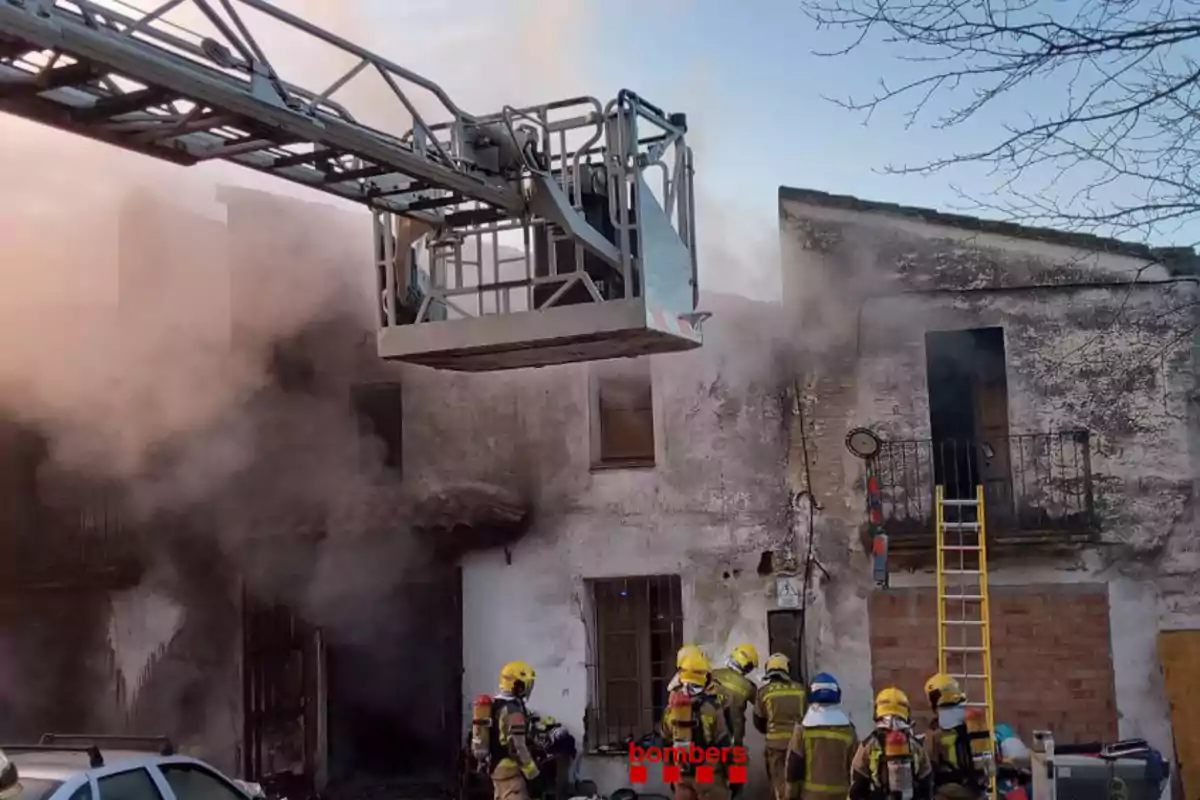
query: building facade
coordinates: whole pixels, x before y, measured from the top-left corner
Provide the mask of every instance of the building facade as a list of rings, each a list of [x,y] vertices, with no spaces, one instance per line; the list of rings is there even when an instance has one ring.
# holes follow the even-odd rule
[[[1191,702],[1182,674],[1197,664],[1177,661],[1198,625],[1195,507],[1197,261],[1190,251],[1156,250],[1105,240],[785,188],[779,191],[786,303],[799,310],[802,329],[825,332],[804,391],[811,470],[792,473],[825,504],[816,521],[816,551],[829,574],[816,574],[820,634],[808,642],[816,660],[846,681],[856,722],[868,719],[870,692],[894,682],[920,703],[923,681],[937,666],[937,604],[934,582],[934,485],[944,485],[947,497],[965,497],[984,487],[992,595],[992,661],[997,720],[1013,725],[1028,743],[1033,729],[1052,729],[1061,742],[1139,737],[1195,769],[1194,726],[1183,712]],[[859,426],[873,430],[883,442],[873,463],[892,549],[892,588],[877,590],[863,565],[864,463],[846,449],[846,432]]]
[[[256,368],[212,417],[179,432],[107,501],[124,515],[111,523],[112,570],[88,582],[86,614],[60,589],[54,597],[88,646],[85,659],[63,649],[60,672],[40,675],[45,697],[74,680],[79,698],[53,718],[16,687],[54,645],[44,635],[8,624],[1,638],[12,734],[35,735],[41,725],[172,734],[199,755],[251,778],[287,769],[306,781],[359,791],[364,780],[409,793],[451,792],[472,698],[494,689],[501,664],[521,658],[539,671],[532,707],[563,722],[582,746],[576,774],[607,793],[627,784],[626,744],[656,728],[679,645],[699,643],[719,662],[740,641],[791,654],[797,676],[830,670],[842,680],[848,707],[861,732],[869,728],[873,693],[896,683],[921,707],[921,685],[938,660],[931,517],[935,484],[958,496],[983,484],[989,508],[996,716],[1024,735],[1048,727],[1064,742],[1139,736],[1193,764],[1173,676],[1197,666],[1174,655],[1200,612],[1193,508],[1196,436],[1193,337],[1196,281],[1190,256],[785,188],[780,195],[783,302],[704,295],[705,347],[691,353],[496,374],[457,374],[379,364],[373,354],[367,225],[324,208],[255,193],[225,193],[225,223],[192,221],[152,199],[128,214],[177,216],[160,239],[123,249],[123,299],[164,294],[148,269],[197,270],[182,246],[222,272],[178,280],[177,307],[202,294],[228,323],[208,338]],[[8,527],[35,541],[34,519],[97,519],[49,496],[54,472],[9,455]],[[890,588],[876,588],[864,547],[867,470],[876,475],[892,549]],[[882,451],[868,464],[846,450],[846,432],[861,426],[876,432]],[[767,796],[760,758],[752,759],[750,799]],[[214,316],[188,307],[184,326]]]

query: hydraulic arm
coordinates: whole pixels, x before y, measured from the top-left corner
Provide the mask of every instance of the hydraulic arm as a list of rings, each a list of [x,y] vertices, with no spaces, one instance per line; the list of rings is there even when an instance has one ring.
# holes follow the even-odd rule
[[[5,0],[0,3],[0,110],[184,166],[223,160],[368,206],[374,215],[380,304],[380,355],[455,369],[499,369],[699,347],[691,150],[685,145],[686,118],[664,112],[625,90],[607,104],[587,97],[477,116],[460,109],[437,84],[262,0],[167,0],[146,12],[115,0]],[[269,22],[350,57],[353,67],[317,91],[303,88],[282,77],[252,28]],[[368,70],[380,76],[412,127],[401,134],[367,125],[338,96],[349,82]],[[415,86],[437,99],[440,119],[432,125],[410,97]],[[183,7],[209,23],[204,36],[167,19]],[[525,321],[503,326],[476,323],[488,316],[525,316]],[[603,313],[565,306],[612,306]],[[645,175],[663,173],[652,192]],[[435,333],[395,330],[427,326]]]

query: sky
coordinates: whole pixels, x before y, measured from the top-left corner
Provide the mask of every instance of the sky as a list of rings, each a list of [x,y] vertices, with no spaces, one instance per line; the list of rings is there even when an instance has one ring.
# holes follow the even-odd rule
[[[797,0],[741,0],[735,6],[723,0],[508,0],[504,2],[419,0],[358,0],[359,18],[327,21],[350,35],[363,35],[366,45],[439,81],[468,111],[491,112],[502,102],[532,102],[585,94],[607,99],[626,87],[667,110],[687,112],[697,165],[698,227],[710,253],[701,252],[703,286],[766,299],[778,293],[777,201],[780,184],[889,202],[963,212],[969,205],[955,187],[977,188],[987,181],[983,167],[966,167],[931,176],[884,175],[887,165],[921,162],[986,141],[997,129],[1001,116],[1029,98],[1019,98],[946,134],[921,126],[906,131],[903,104],[877,113],[867,126],[862,115],[841,108],[829,98],[864,98],[878,89],[880,74],[895,78],[906,73],[894,50],[867,45],[849,57],[829,58],[814,54],[845,43],[845,34],[818,31]],[[499,42],[504,38],[521,42],[517,56]]]
[[[814,51],[837,49],[846,34],[818,31],[797,0],[506,0],[279,0],[277,4],[439,83],[463,109],[473,113],[492,113],[505,104],[521,105],[587,94],[608,100],[621,88],[630,88],[658,106],[687,113],[695,156],[703,283],[709,288],[766,298],[778,292],[777,203],[779,185],[815,189],[867,199],[977,214],[955,187],[975,193],[995,183],[979,165],[928,175],[883,175],[888,164],[914,164],[990,142],[1006,117],[1028,111],[1050,113],[1061,95],[1045,81],[951,131],[935,131],[925,123],[906,130],[903,104],[877,111],[868,126],[861,115],[839,107],[828,98],[865,98],[878,89],[881,74],[895,81],[912,74],[893,49],[871,44],[839,58],[820,57]],[[288,80],[319,91],[353,62],[342,55],[314,51],[310,41],[255,26],[279,72]],[[339,95],[356,114],[384,127],[407,129],[392,113],[400,108],[379,78],[362,77]],[[269,179],[243,172],[233,180],[270,189]],[[279,183],[275,190],[295,191]]]
[[[542,18],[542,25],[521,26],[523,39],[546,51],[522,85],[491,87],[502,94],[539,90],[612,97],[621,88],[630,88],[659,106],[688,114],[697,172],[698,227],[709,234],[709,250],[719,249],[718,264],[706,264],[706,285],[758,297],[772,296],[777,290],[777,215],[778,190],[781,185],[814,189],[866,199],[994,217],[963,195],[981,197],[1003,180],[983,165],[963,165],[931,175],[889,175],[886,166],[920,163],[993,144],[1007,122],[1021,122],[1027,114],[1054,115],[1066,92],[1065,77],[1043,76],[950,130],[932,128],[945,103],[908,126],[909,99],[876,110],[868,125],[864,115],[838,106],[832,99],[865,99],[880,90],[882,75],[892,84],[921,74],[922,66],[903,62],[899,46],[868,42],[846,57],[820,56],[848,43],[847,32],[819,30],[797,0],[641,0],[510,0],[492,5],[525,10],[508,16]],[[472,78],[461,79],[457,66],[433,63],[426,73],[465,96],[472,93]],[[1027,192],[1051,185],[1062,191],[1072,183],[1048,170],[1030,172],[1020,187]],[[369,17],[385,21],[401,4],[394,0],[363,0]],[[469,0],[456,0],[457,18],[465,19],[481,7]],[[475,68],[489,61],[486,47],[475,47],[466,58]],[[1174,231],[1164,231],[1150,241],[1156,244],[1182,243]],[[1054,0],[1056,13],[1066,13],[1082,0]],[[722,266],[727,260],[737,260],[740,279]],[[537,72],[538,63],[553,66],[553,76]],[[423,0],[427,9],[447,7],[436,0]],[[389,54],[392,44],[380,38],[379,51]],[[444,23],[430,23],[427,31],[446,30]]]

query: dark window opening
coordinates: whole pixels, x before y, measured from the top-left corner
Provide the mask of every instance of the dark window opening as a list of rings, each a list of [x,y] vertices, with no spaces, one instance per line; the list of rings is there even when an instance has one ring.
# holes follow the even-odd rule
[[[1001,512],[1011,507],[1006,359],[1003,329],[998,327],[926,333],[926,349],[934,475],[936,484],[944,486],[947,499],[969,499],[974,497],[978,485],[984,485],[985,498],[992,511]]]
[[[287,393],[307,393],[313,391],[316,383],[316,372],[311,355],[307,352],[303,338],[298,336],[285,341],[278,341],[271,346],[268,364],[268,373],[277,388]]]
[[[378,443],[383,465],[390,470],[401,472],[403,463],[403,413],[402,386],[397,383],[376,383],[356,386],[353,390],[353,402],[361,436]]]
[[[682,611],[681,584],[679,576],[646,576],[588,581],[594,616],[595,646],[588,732],[590,749],[621,749],[631,738],[636,740],[656,730],[667,702],[667,687],[675,671],[676,654],[682,645]]]
[[[643,361],[593,375],[594,413],[593,438],[594,466],[612,468],[653,466],[655,462],[655,443],[652,380],[648,361]]]

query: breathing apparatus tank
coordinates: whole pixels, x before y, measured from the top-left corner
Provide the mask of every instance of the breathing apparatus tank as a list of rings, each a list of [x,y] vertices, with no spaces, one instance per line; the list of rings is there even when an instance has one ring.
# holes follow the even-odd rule
[[[971,708],[966,711],[965,718],[965,723],[970,744],[972,758],[975,768],[985,779],[990,780],[996,773],[995,752],[992,734],[987,727],[985,714],[981,708]]]
[[[904,732],[893,730],[886,734],[884,744],[884,756],[889,796],[892,800],[911,800],[914,794],[914,780],[913,757],[909,738]]]
[[[694,717],[692,699],[685,690],[678,690],[672,693],[668,701],[668,710],[670,722],[670,732],[673,745],[687,745],[693,741]]]
[[[471,738],[471,752],[477,766],[481,769],[485,769],[490,759],[491,747],[493,699],[490,695],[484,694],[477,697],[473,704]]]

